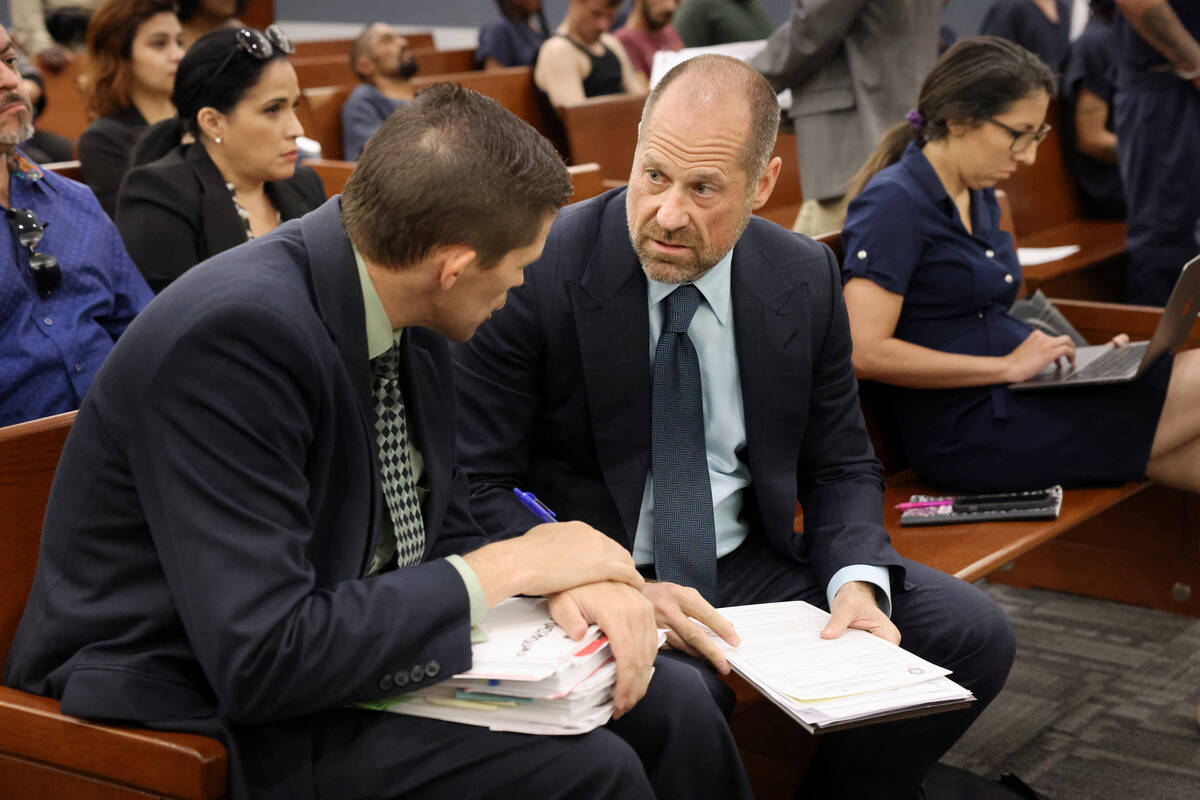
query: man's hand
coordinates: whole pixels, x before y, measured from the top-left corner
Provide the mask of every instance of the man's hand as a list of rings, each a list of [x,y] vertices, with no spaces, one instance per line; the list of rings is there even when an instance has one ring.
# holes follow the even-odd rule
[[[516,594],[547,595],[585,584],[613,580],[639,589],[645,581],[636,569],[630,553],[614,540],[582,522],[540,524],[522,536],[492,543],[462,557],[475,572],[483,588],[488,608]]]
[[[740,645],[740,639],[732,624],[718,613],[695,589],[668,582],[648,582],[642,588],[642,593],[653,605],[658,626],[668,628],[667,642],[672,647],[708,661],[720,674],[726,674],[731,670],[726,658],[707,632],[689,618],[693,618],[706,625],[732,646]]]
[[[859,581],[853,581],[845,584],[839,589],[834,598],[831,609],[831,618],[820,635],[825,639],[837,638],[849,627],[866,631],[898,645],[902,637],[899,631],[878,606],[875,599],[874,588],[871,584]]]
[[[636,589],[626,584],[606,581],[575,587],[549,597],[549,610],[553,619],[574,639],[582,637],[590,623],[596,623],[606,635],[617,665],[617,676],[614,694],[614,719],[619,718],[633,707],[646,692],[657,649],[657,634],[653,607]]]

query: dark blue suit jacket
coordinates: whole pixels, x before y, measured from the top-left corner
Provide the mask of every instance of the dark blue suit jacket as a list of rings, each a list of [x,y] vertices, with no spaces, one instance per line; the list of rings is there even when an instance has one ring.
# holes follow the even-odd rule
[[[517,536],[534,522],[510,492],[514,485],[534,492],[563,519],[582,519],[631,548],[650,460],[651,379],[646,278],[628,239],[624,190],[616,190],[560,211],[540,260],[525,270],[525,281],[468,343],[452,346],[458,369],[460,406],[460,460],[471,477],[473,514],[488,533]],[[753,535],[765,535],[776,549],[794,560],[810,562],[822,586],[843,566],[861,563],[892,567],[893,584],[902,579],[902,567],[882,525],[882,473],[865,430],[851,360],[851,342],[837,263],[828,248],[754,217],[732,252],[732,305],[747,437],[744,458],[753,479],[743,510]],[[797,499],[804,505],[805,534],[792,531]]]
[[[426,562],[363,579],[386,513],[379,482],[362,293],[336,199],[250,244],[227,251],[186,274],[153,302],[127,330],[93,382],[67,442],[51,493],[36,577],[7,665],[6,684],[61,700],[64,713],[216,735],[230,747],[233,796],[300,798],[312,794],[310,729],[319,711],[396,694],[401,672],[410,690],[470,667],[469,600],[461,578],[440,555],[473,549],[485,542],[469,515],[466,481],[454,465],[454,379],[444,339],[427,330],[409,329],[403,381],[410,428],[424,457]]]

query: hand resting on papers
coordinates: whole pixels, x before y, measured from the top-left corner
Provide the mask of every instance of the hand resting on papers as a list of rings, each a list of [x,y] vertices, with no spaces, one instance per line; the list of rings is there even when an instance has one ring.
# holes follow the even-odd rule
[[[901,635],[898,629],[877,605],[873,585],[858,581],[851,581],[840,587],[833,600],[830,619],[821,633],[821,638],[828,639],[839,638],[848,627],[863,630],[898,645],[901,639]]]
[[[590,624],[596,624],[606,635],[617,666],[617,675],[613,701],[613,719],[619,718],[636,704],[646,692],[658,646],[658,637],[653,606],[637,590],[627,584],[605,581],[572,588],[548,597],[548,607],[552,618],[573,640],[581,639]]]
[[[694,619],[706,626],[732,646],[740,645],[740,638],[732,624],[719,614],[695,589],[668,582],[648,582],[642,588],[642,594],[653,604],[658,626],[667,628],[667,643],[672,647],[708,661],[720,674],[726,674],[731,670],[728,661],[704,628],[695,623]]]

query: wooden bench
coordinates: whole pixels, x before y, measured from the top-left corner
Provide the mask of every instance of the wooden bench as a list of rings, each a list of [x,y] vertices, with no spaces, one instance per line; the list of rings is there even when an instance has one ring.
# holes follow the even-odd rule
[[[348,50],[341,54],[304,56],[292,56],[289,60],[296,72],[300,89],[308,87],[350,84],[356,83],[359,79],[352,69]],[[412,50],[419,66],[419,76],[426,77],[472,70],[474,49],[438,50],[431,48],[421,48]]]
[[[303,58],[317,56],[340,56],[348,59],[355,38],[301,40],[294,41],[295,49],[294,57]],[[401,33],[407,41],[410,49],[435,49],[433,33],[425,32]]]
[[[168,798],[207,800],[223,797],[227,791],[227,754],[220,742],[201,736],[95,724],[58,713],[59,702],[0,686],[0,796],[28,800],[62,800],[66,798],[102,798],[109,800]],[[0,429],[0,567],[0,654],[7,657],[36,569],[42,523],[55,467],[75,415],[73,412]]]
[[[43,169],[52,171],[59,175],[81,183],[85,182],[84,181],[81,164],[78,160],[70,160],[72,161],[54,162],[46,163],[41,165]]]
[[[341,193],[355,166],[355,162],[327,159],[308,159],[304,163],[314,169],[321,179],[327,196],[332,196]],[[568,167],[574,189],[571,201],[576,202],[592,197],[605,191],[598,164],[573,165]]]
[[[1125,223],[1086,219],[1075,179],[1071,173],[1061,138],[1062,127],[1058,102],[1053,101],[1046,118],[1053,126],[1051,132],[1039,146],[1035,165],[1019,168],[1003,186],[1011,202],[1016,239],[1022,247],[1048,247],[1073,244],[1081,246],[1079,252],[1062,260],[1023,268],[1025,284],[1029,292],[1042,289],[1048,296],[1117,301],[1123,296],[1123,271],[1126,260]]]
[[[318,86],[301,88],[302,101],[298,109],[298,115],[307,137],[315,140],[321,144],[323,159],[341,159],[344,155],[344,148],[341,117],[341,109],[346,100],[357,84],[357,82],[334,86]]]
[[[594,98],[564,107],[560,111],[568,150],[573,163],[597,162],[609,187],[627,184],[632,167],[637,140],[637,133],[645,98],[639,95],[620,94]],[[783,166],[772,196],[758,214],[790,229],[799,210],[802,196],[795,132],[783,127],[777,138],[773,155],[782,158]]]
[[[46,99],[46,108],[37,120],[37,128],[75,140],[86,130],[90,123],[85,109],[81,82],[85,57],[79,54],[59,73],[43,72],[44,92]]]
[[[413,79],[412,86],[418,91],[439,82],[455,83],[496,100],[500,105],[533,127],[565,153],[560,124],[546,104],[540,100],[533,79],[532,68],[525,66],[487,70],[472,70],[432,76],[419,75]],[[585,163],[595,159],[576,159],[576,163]]]

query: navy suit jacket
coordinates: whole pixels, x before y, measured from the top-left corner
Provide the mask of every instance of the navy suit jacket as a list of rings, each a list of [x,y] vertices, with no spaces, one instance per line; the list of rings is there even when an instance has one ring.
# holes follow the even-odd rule
[[[397,694],[465,670],[471,664],[468,594],[455,568],[437,556],[466,551],[486,543],[469,515],[466,480],[454,464],[454,378],[444,339],[428,330],[410,328],[402,378],[410,429],[424,457],[426,549],[424,563],[364,579],[386,513],[380,486],[362,292],[336,197],[312,213],[191,270],[151,303],[126,331],[92,384],[68,438],[51,493],[35,581],[7,663],[6,684],[61,700],[63,713],[217,735],[230,747],[233,796],[298,798],[312,795],[311,734],[320,711]]]
[[[581,519],[631,548],[650,461],[651,378],[646,278],[628,239],[623,188],[561,210],[540,260],[525,270],[525,281],[468,343],[452,346],[458,372],[460,407],[460,461],[470,474],[473,514],[488,533],[516,535],[530,528],[533,519],[511,494],[514,485],[535,493],[563,519]],[[828,248],[754,217],[733,250],[731,295],[747,440],[742,458],[749,467],[752,482],[742,511],[753,535],[763,535],[786,557],[811,564],[823,586],[842,567],[858,563],[889,567],[896,586],[903,569],[882,525],[882,474],[864,426],[851,359],[851,342],[837,264]],[[797,499],[804,505],[805,533],[792,531]]]

